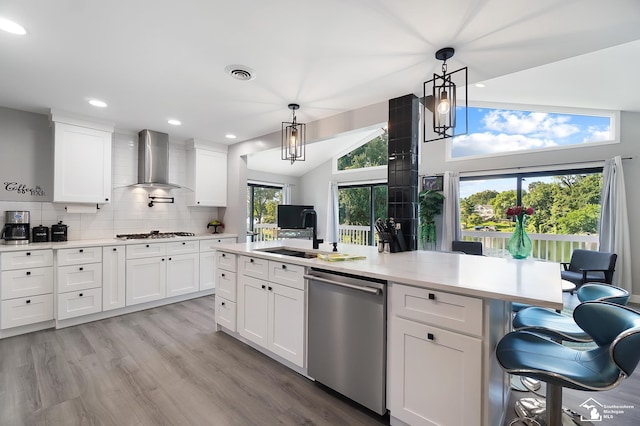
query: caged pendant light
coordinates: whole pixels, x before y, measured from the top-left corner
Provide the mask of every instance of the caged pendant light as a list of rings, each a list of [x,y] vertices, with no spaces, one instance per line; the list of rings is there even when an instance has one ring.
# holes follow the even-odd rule
[[[306,126],[304,123],[298,123],[296,119],[295,112],[301,106],[292,103],[287,106],[292,112],[293,117],[291,122],[282,122],[282,139],[281,156],[282,160],[288,160],[292,164],[296,161],[305,161],[305,152],[306,136],[305,132]]]
[[[466,134],[468,125],[467,67],[448,73],[446,61],[452,57],[455,52],[454,48],[448,47],[436,51],[435,58],[443,61],[442,68],[442,76],[434,73],[432,79],[423,83],[424,127],[424,142],[429,142]],[[457,88],[456,79],[461,80],[457,82],[464,91],[464,108],[457,106]],[[459,121],[457,115],[462,112],[464,113],[464,127],[457,125]],[[431,128],[426,127],[429,120],[432,124]],[[433,119],[428,120],[429,114]]]

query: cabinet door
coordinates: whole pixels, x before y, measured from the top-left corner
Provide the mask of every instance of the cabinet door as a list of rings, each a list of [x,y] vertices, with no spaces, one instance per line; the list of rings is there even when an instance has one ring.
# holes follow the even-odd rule
[[[0,277],[0,299],[5,300],[49,293],[53,293],[53,267],[46,267],[44,268],[35,268],[19,270],[2,271]]]
[[[201,206],[209,206],[226,207],[227,195],[226,191],[227,185],[227,155],[224,153],[211,151],[200,149],[195,149],[195,166],[194,193],[195,197],[194,201],[194,205]]]
[[[208,252],[200,253],[200,270],[199,289],[201,290],[214,289],[216,281],[216,255],[215,251],[210,251]]]
[[[103,247],[103,284],[102,295],[103,311],[125,307],[126,297],[125,292],[126,288],[125,273],[125,246],[117,246],[113,247]]]
[[[237,288],[236,281],[237,273],[228,271],[223,269],[217,268],[216,271],[216,296],[224,298],[233,302],[237,302]]]
[[[0,302],[0,328],[4,329],[32,324],[44,321],[53,320],[54,316],[54,312],[53,294],[40,295],[8,300]]]
[[[267,282],[242,275],[238,275],[238,311],[237,324],[240,335],[266,348],[268,345],[268,340],[267,336],[268,330],[267,322],[268,316],[268,297]]]
[[[197,253],[199,250],[199,241],[180,241],[176,242],[166,243],[166,255],[172,255],[184,254]]]
[[[92,288],[102,288],[102,263],[93,263],[91,264],[87,264],[63,266],[57,268],[57,292],[60,293],[87,289]]]
[[[109,202],[111,189],[111,156],[112,134],[106,131],[71,125],[64,123],[55,123],[54,162],[54,187],[53,202],[103,203]]]
[[[268,319],[267,323],[269,327],[268,336],[268,349],[286,359],[303,368],[304,360],[304,331],[305,327],[304,302],[304,291],[273,283],[268,283],[269,300],[268,315]]]
[[[126,306],[162,299],[166,297],[166,259],[163,257],[148,258],[127,260],[126,267]]]
[[[237,331],[236,330],[236,303],[232,302],[220,297],[216,297],[215,302],[215,320],[217,324],[226,328],[233,332]]]
[[[40,267],[53,266],[53,250],[26,250],[28,251],[6,252],[0,254],[0,269],[4,271],[7,270],[11,270],[27,268],[35,268]]]
[[[181,255],[174,255],[168,256],[167,267],[167,297],[175,296],[195,292],[199,290],[199,282],[198,278],[199,272],[199,254],[183,254]]]
[[[82,247],[84,248],[64,249],[60,249],[56,251],[57,265],[60,266],[77,265],[91,263],[97,263],[102,261],[102,247]]]
[[[440,425],[463,426],[479,424],[481,417],[482,382],[481,377],[482,368],[481,343],[480,339],[395,317],[391,319],[389,347],[389,389],[387,393],[391,415],[410,425]]]
[[[92,288],[94,289],[84,290],[66,293],[61,293],[57,295],[57,319],[62,320],[100,312],[102,311],[102,290],[98,288]]]

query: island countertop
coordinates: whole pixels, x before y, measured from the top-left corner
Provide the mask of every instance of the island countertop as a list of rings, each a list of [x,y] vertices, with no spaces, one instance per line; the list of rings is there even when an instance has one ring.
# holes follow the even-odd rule
[[[331,253],[331,244],[321,244],[319,250],[312,250],[310,241],[291,239],[270,242],[226,244],[218,248],[219,251],[252,256],[311,267],[375,278],[413,286],[477,297],[529,304],[561,310],[563,305],[560,271],[560,266],[556,263],[531,260],[521,260],[429,251],[411,251],[396,253],[378,253],[376,247],[355,245],[339,244],[339,253],[366,256],[366,259],[332,262],[313,258],[309,259],[271,253],[262,250],[274,247],[289,248],[295,250],[303,250],[310,253]]]

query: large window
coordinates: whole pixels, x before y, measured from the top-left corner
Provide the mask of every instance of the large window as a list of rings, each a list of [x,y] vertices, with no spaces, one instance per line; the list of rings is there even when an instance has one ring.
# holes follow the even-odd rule
[[[388,134],[386,130],[380,129],[369,139],[364,142],[358,147],[343,155],[337,159],[337,171],[355,170],[381,166],[386,166],[388,162]]]
[[[469,128],[467,134],[455,137],[451,140],[449,154],[450,159],[458,159],[515,153],[525,151],[549,149],[558,149],[587,144],[611,142],[616,140],[616,122],[619,114],[597,111],[562,113],[537,110],[502,109],[494,108],[469,107]]]
[[[340,242],[354,244],[367,245],[371,245],[375,244],[375,237],[374,226],[376,218],[386,218],[387,214],[387,184],[368,184],[366,185],[340,186],[338,191],[339,201],[339,210]]]
[[[247,229],[252,241],[269,241],[275,239],[276,217],[278,203],[281,204],[283,195],[281,187],[249,183],[247,187]]]

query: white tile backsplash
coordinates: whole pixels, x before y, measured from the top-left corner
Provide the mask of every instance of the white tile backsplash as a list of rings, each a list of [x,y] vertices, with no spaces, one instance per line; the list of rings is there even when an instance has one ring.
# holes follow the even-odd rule
[[[141,188],[132,188],[127,186],[137,182],[137,136],[115,133],[113,144],[112,175],[112,203],[101,205],[96,214],[67,213],[64,204],[45,202],[0,201],[0,223],[4,224],[4,210],[30,210],[31,226],[43,225],[50,226],[60,221],[68,225],[68,240],[102,239],[113,238],[116,234],[148,232],[154,228],[162,232],[179,231],[200,234],[207,232],[206,224],[213,219],[221,218],[223,212],[219,212],[218,208],[192,207],[187,206],[187,201],[190,190],[183,188],[170,191],[162,190],[155,190],[151,192]],[[170,143],[169,177],[171,182],[180,185],[187,185],[187,154],[185,145],[181,143]],[[174,197],[174,204],[157,203],[152,208],[148,207],[148,195]]]

